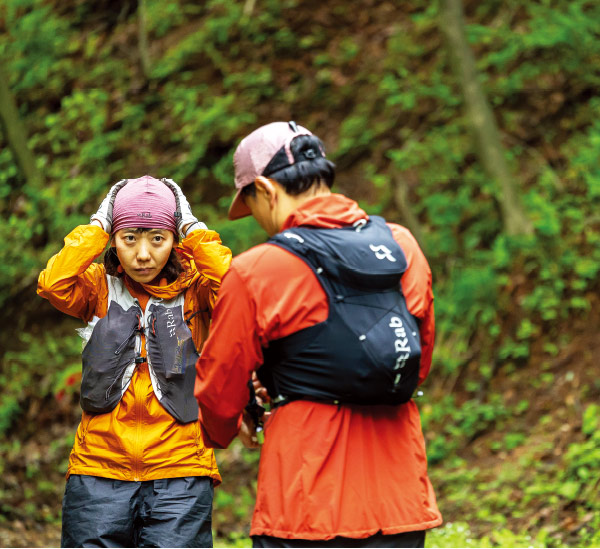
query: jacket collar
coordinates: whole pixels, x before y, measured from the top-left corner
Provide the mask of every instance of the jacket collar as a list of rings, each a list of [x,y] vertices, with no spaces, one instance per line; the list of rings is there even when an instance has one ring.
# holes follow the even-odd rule
[[[137,293],[141,290],[152,296],[166,300],[173,299],[188,288],[198,279],[200,275],[194,263],[191,255],[178,246],[175,249],[184,268],[184,270],[174,282],[167,284],[165,279],[162,279],[158,285],[137,283],[125,276],[125,283],[129,290]]]
[[[305,202],[288,217],[281,228],[282,231],[293,227],[302,226],[309,226],[323,228],[339,228],[347,225],[352,224],[361,219],[368,219],[368,215],[356,202],[341,194],[333,193],[332,194],[319,196],[310,199]]]

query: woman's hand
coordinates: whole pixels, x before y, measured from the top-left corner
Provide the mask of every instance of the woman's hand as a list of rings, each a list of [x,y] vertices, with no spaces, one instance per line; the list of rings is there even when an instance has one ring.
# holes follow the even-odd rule
[[[112,226],[113,216],[113,209],[116,196],[120,189],[127,184],[127,180],[124,179],[113,185],[99,207],[97,212],[91,216],[90,223],[96,222],[98,224],[102,227],[104,231],[110,234]]]
[[[173,180],[164,178],[160,180],[171,189],[175,196],[177,207],[177,211],[179,215],[176,220],[177,228],[181,238],[185,238],[191,230],[202,229],[207,229],[206,225],[198,220],[193,214],[190,205],[180,187]]]

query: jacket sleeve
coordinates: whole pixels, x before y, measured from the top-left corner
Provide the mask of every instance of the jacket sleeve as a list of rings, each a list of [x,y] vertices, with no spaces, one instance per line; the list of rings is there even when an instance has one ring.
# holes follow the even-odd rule
[[[215,231],[199,229],[191,232],[183,241],[182,245],[185,251],[190,254],[200,275],[196,285],[196,291],[202,301],[207,305],[210,310],[214,308],[219,288],[223,277],[230,267],[232,255],[230,249],[222,244],[219,234]]]
[[[244,408],[249,400],[248,382],[251,378],[252,371],[260,366],[263,361],[262,349],[259,339],[255,304],[251,298],[244,282],[233,266],[224,278],[214,310],[210,333],[196,366],[197,372],[195,394],[199,404],[202,430],[205,446],[216,448],[226,448],[238,433]]]
[[[64,238],[64,246],[61,251],[50,259],[46,267],[39,275],[37,291],[38,295],[49,300],[52,305],[62,312],[81,319],[88,322],[95,313],[98,297],[102,291],[106,292],[106,283],[104,266],[92,262],[102,253],[109,239],[109,235],[102,229],[95,225],[83,225],[77,227]]]
[[[435,335],[434,299],[432,288],[432,275],[429,265],[414,236],[404,227],[393,224],[389,224],[394,237],[404,252],[409,266],[402,277],[401,284],[409,312],[420,320],[421,360],[419,378],[419,384],[423,383],[430,371],[432,359]]]

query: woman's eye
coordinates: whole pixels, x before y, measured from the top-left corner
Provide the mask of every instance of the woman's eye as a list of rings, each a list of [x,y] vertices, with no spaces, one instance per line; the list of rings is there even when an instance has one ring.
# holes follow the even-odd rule
[[[154,239],[155,242],[159,243],[163,241],[165,239],[161,236],[155,236]]]

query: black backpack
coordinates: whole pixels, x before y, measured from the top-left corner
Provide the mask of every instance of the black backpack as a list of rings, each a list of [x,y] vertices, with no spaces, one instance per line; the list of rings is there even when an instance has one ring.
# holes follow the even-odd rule
[[[306,262],[317,276],[329,299],[329,316],[325,321],[269,343],[263,350],[264,362],[256,373],[277,406],[299,398],[338,404],[381,405],[397,405],[409,401],[418,383],[421,352],[418,319],[409,313],[401,289],[400,280],[407,267],[405,255],[382,218],[372,215],[368,221],[362,220],[353,226],[331,229],[299,227],[286,230],[272,237],[268,242],[286,249]]]

